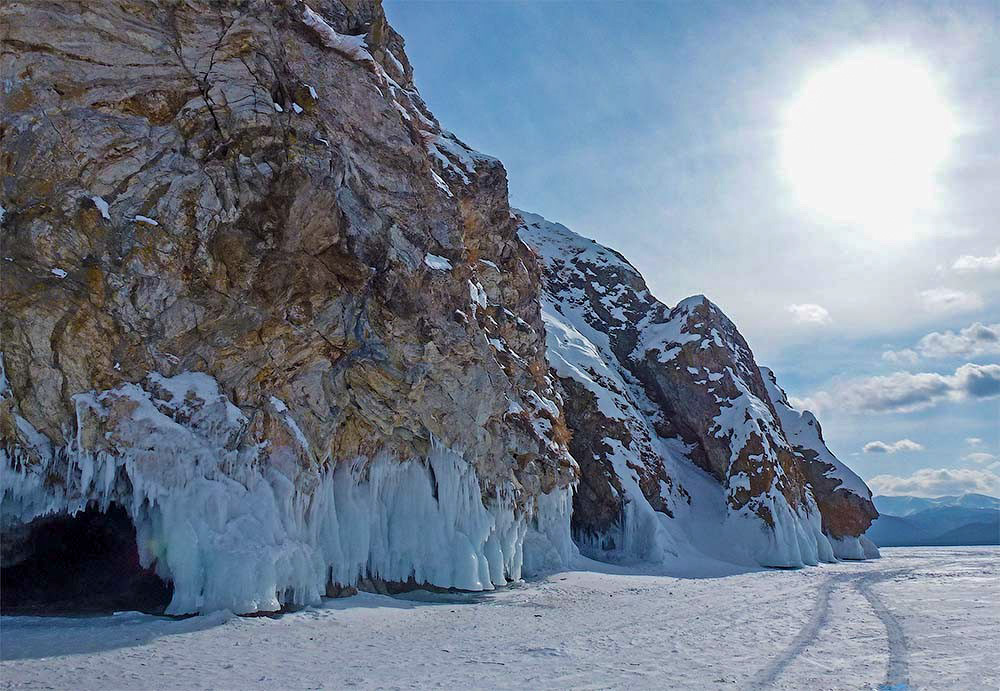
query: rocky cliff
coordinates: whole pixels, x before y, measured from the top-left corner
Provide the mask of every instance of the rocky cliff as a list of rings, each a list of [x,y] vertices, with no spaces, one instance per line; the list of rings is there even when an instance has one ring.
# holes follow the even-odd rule
[[[93,555],[136,577],[115,590],[166,584],[171,614],[226,608],[245,613],[310,603],[360,582],[486,589],[570,560],[579,545],[592,556],[668,561],[675,556],[786,566],[866,553],[857,537],[873,516],[866,488],[825,449],[817,422],[794,411],[728,319],[705,298],[690,298],[670,311],[649,294],[641,277],[621,256],[534,216],[521,221],[508,208],[505,169],[442,128],[419,97],[402,44],[375,0],[192,0],[161,3],[127,0],[114,3],[7,2],[0,6],[1,145],[0,156],[0,465],[5,607],[19,590],[44,599],[55,555]]]
[[[575,471],[557,398],[545,365],[536,262],[516,236],[501,163],[472,151],[440,126],[417,94],[402,43],[375,1],[134,2],[111,3],[5,2],[0,10],[2,93],[2,400],[4,553],[9,563],[30,538],[31,519],[115,504],[126,507],[138,531],[141,562],[174,582],[172,613],[224,606],[243,613],[316,600],[327,588],[366,576],[478,589],[521,577],[521,558],[545,562],[570,546],[531,535],[549,511],[565,510]]]
[[[662,559],[683,549],[703,550],[723,559],[746,559],[773,566],[797,566],[840,557],[859,558],[875,555],[874,547],[860,537],[876,515],[867,486],[828,451],[814,416],[793,410],[769,370],[759,368],[746,341],[722,311],[704,296],[692,296],[670,309],[651,295],[641,275],[621,255],[537,215],[522,212],[521,236],[535,249],[544,265],[543,315],[546,325],[549,364],[565,390],[566,416],[572,434],[571,451],[580,464],[581,480],[574,498],[573,527],[575,540],[591,555]],[[729,546],[714,544],[710,533],[721,523],[720,539]],[[703,507],[716,505],[722,517],[705,516]]]

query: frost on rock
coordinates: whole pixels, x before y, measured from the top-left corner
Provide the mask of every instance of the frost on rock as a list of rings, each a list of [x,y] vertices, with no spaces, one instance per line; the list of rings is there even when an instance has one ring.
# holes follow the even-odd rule
[[[25,420],[21,438],[34,447],[31,455],[20,444],[1,450],[3,529],[47,515],[75,514],[95,502],[103,512],[113,502],[125,508],[135,525],[142,566],[173,582],[174,594],[166,613],[177,614],[222,609],[248,613],[318,602],[330,584],[349,585],[367,577],[479,591],[521,578],[523,563],[536,570],[564,565],[574,552],[569,536],[569,488],[539,496],[536,509],[526,514],[515,511],[512,486],[503,487],[485,501],[476,471],[460,454],[433,442],[429,456],[401,462],[386,455],[333,466],[282,463],[281,455],[309,451],[308,443],[282,399],[271,397],[268,402],[300,448],[291,448],[278,437],[262,444],[248,441],[249,418],[220,392],[214,378],[190,371],[173,377],[150,375],[144,386],[126,384],[106,392],[75,395],[76,429],[70,443],[56,450]],[[9,393],[0,359],[0,397]]]
[[[546,354],[551,369],[563,386],[567,420],[572,431],[571,450],[583,473],[574,498],[573,535],[582,552],[599,559],[657,561],[679,565],[706,558],[744,564],[792,567],[832,560],[847,552],[829,538],[824,511],[798,467],[806,459],[793,453],[749,349],[731,321],[703,295],[692,296],[670,309],[651,296],[640,274],[621,255],[537,215],[522,212],[521,238],[536,252],[543,264],[542,316],[546,326]],[[863,523],[863,509],[851,508],[850,514]]]

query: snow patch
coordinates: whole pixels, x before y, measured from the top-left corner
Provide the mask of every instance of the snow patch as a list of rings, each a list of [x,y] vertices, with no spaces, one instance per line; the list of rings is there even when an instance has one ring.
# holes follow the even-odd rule
[[[444,271],[453,269],[451,262],[446,258],[435,254],[427,253],[424,258],[424,263],[431,269]]]
[[[317,33],[324,45],[353,60],[375,62],[368,50],[364,35],[351,36],[338,33],[318,14],[305,4],[303,15],[303,22]]]
[[[101,196],[91,196],[90,198],[105,220],[111,220],[109,209],[109,205]]]

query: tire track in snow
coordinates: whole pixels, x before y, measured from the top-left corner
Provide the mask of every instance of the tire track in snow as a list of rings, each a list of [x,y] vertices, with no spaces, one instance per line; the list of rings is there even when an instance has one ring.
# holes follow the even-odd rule
[[[885,627],[888,640],[889,656],[885,681],[879,688],[886,691],[894,690],[901,691],[909,688],[908,655],[908,647],[905,635],[899,622],[874,592],[871,588],[871,583],[889,579],[896,574],[886,574],[879,578],[860,579],[856,586],[857,590],[864,596],[877,616]]]
[[[770,688],[793,661],[797,659],[817,636],[819,632],[825,625],[829,617],[831,592],[841,583],[852,578],[855,574],[840,574],[827,578],[817,589],[813,610],[809,620],[805,623],[788,647],[776,658],[756,674],[749,684],[749,688],[757,689]]]
[[[817,590],[812,614],[786,649],[768,665],[758,672],[750,682],[749,688],[764,689],[772,687],[790,664],[800,657],[827,624],[830,616],[830,595],[841,584],[848,583],[864,597],[885,628],[888,642],[889,657],[885,682],[878,687],[883,691],[905,691],[908,687],[908,647],[901,625],[870,588],[870,584],[894,578],[913,569],[899,569],[894,571],[869,573],[859,572],[844,573],[832,576],[823,582]]]

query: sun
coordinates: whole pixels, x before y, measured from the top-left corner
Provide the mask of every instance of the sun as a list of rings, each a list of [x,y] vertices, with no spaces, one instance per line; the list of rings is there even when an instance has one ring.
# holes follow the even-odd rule
[[[868,230],[868,234],[899,235],[909,233],[908,225],[922,213],[934,209],[939,201],[938,178],[951,152],[956,132],[956,119],[934,72],[921,61],[898,50],[883,48],[859,49],[809,76],[783,115],[780,148],[780,171],[793,190],[798,203],[811,212],[833,220],[855,224]]]

